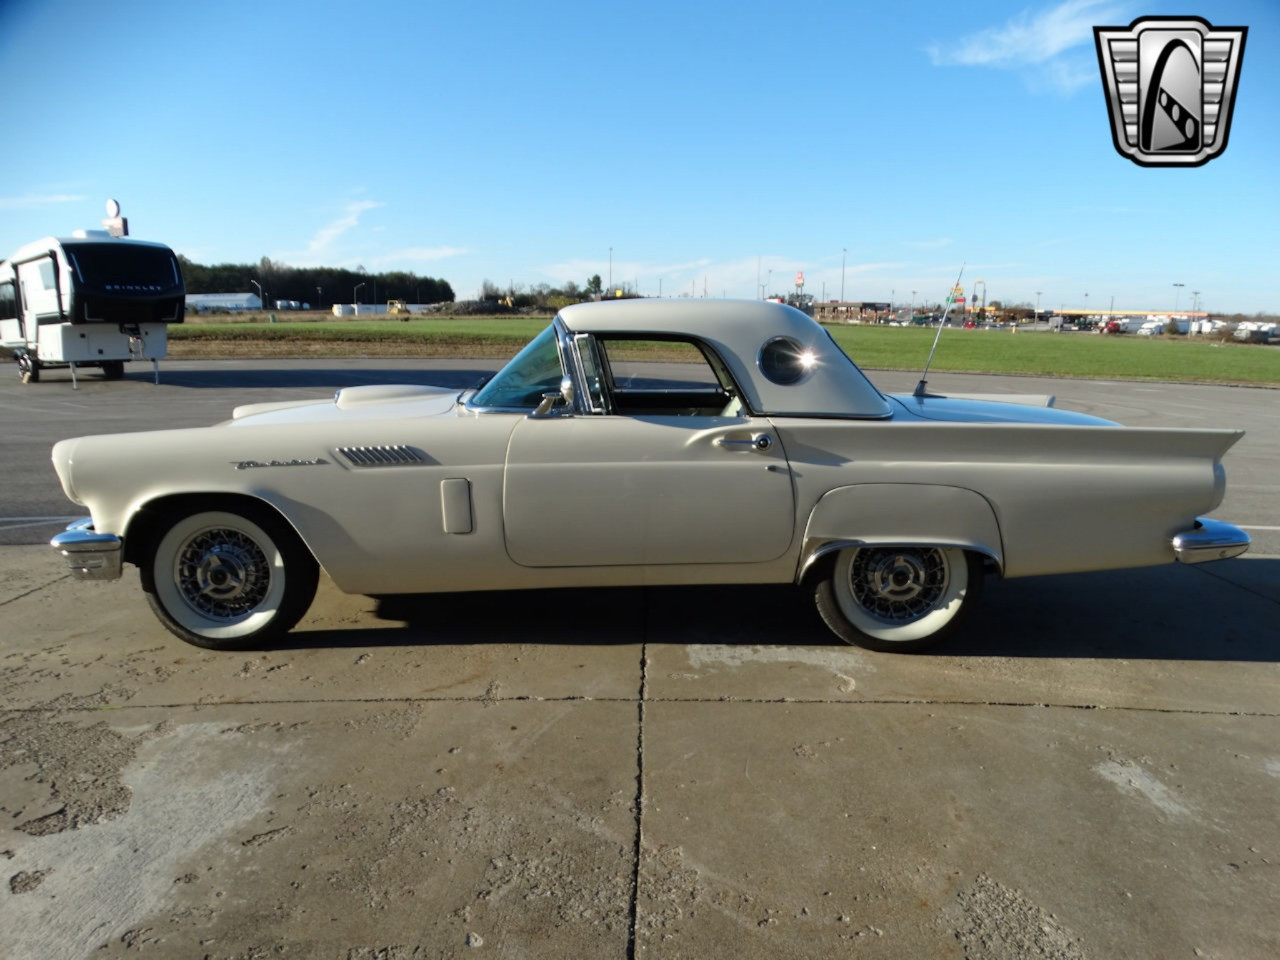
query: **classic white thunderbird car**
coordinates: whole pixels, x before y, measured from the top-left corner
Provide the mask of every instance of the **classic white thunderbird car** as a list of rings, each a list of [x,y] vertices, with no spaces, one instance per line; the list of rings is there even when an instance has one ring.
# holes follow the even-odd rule
[[[811,589],[825,623],[843,640],[877,649],[913,650],[953,629],[978,596],[986,570],[1008,577],[1219,559],[1244,553],[1250,538],[1235,526],[1198,517],[1220,505],[1226,480],[1220,458],[1243,434],[1232,430],[1134,429],[1050,406],[927,394],[884,396],[821,327],[796,309],[770,302],[628,300],[570,306],[485,385],[462,393],[419,385],[342,388],[332,400],[252,404],[214,427],[68,439],[55,445],[52,458],[66,494],[92,514],[52,540],[80,579],[117,579],[125,561],[138,565],[149,602],[169,631],[196,645],[220,649],[270,643],[294,626],[311,603],[321,567],[342,591],[368,595],[559,587],[790,582]]]

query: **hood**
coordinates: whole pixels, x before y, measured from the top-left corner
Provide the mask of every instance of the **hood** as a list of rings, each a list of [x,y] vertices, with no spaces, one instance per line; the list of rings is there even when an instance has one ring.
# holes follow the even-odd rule
[[[920,397],[910,394],[892,394],[889,398],[899,411],[916,418],[933,421],[963,423],[1002,423],[1091,426],[1119,426],[1115,422],[1091,415],[1058,409],[1045,405],[1034,406],[1015,402],[929,395]]]
[[[295,423],[365,419],[413,419],[450,414],[456,412],[459,393],[456,389],[411,385],[375,385],[340,389],[332,400],[313,400],[250,404],[236,407],[229,425]]]

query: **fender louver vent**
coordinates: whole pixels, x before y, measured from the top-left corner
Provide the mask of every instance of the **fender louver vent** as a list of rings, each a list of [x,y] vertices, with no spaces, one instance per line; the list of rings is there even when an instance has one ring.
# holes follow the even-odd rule
[[[355,467],[388,467],[424,464],[428,462],[424,454],[414,448],[403,445],[391,445],[387,446],[351,447],[338,448],[338,452]]]

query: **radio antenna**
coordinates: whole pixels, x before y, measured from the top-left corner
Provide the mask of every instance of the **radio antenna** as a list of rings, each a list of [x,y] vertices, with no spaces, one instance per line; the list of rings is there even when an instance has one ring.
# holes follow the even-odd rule
[[[947,298],[943,316],[939,324],[937,333],[920,380],[912,395],[917,398],[924,398],[927,394],[927,376],[939,343],[942,331],[946,325],[949,313],[955,298],[955,290],[962,290],[961,281],[966,263],[962,262],[961,268],[954,284]]]

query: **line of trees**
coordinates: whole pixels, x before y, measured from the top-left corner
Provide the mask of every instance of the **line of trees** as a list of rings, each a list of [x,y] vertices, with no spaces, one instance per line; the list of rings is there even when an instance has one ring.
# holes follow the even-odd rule
[[[293,300],[321,307],[338,303],[379,303],[398,298],[413,303],[454,302],[455,294],[448,281],[403,271],[369,273],[364,268],[294,267],[263,257],[258,264],[221,264],[205,266],[178,255],[187,292],[191,294],[259,292],[259,284],[265,306],[280,300]]]

